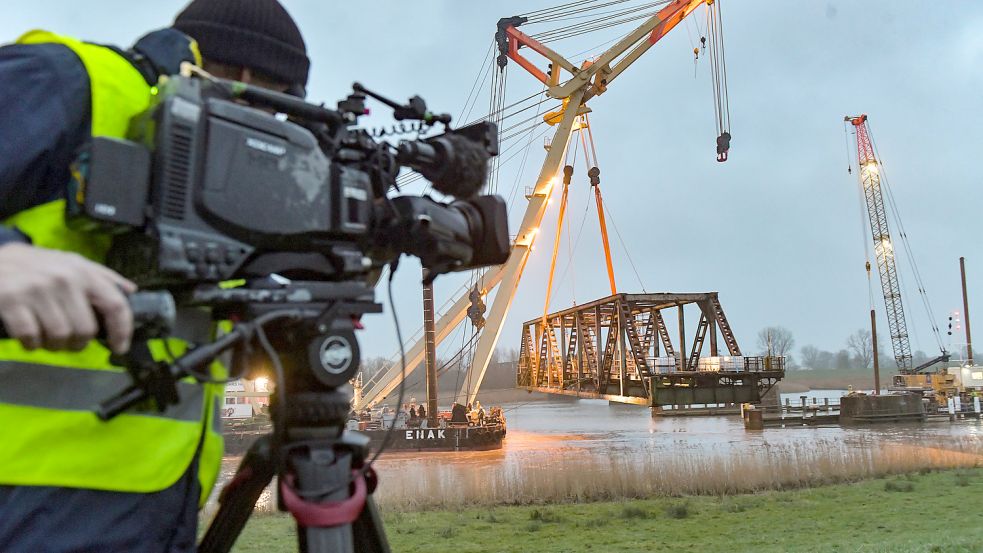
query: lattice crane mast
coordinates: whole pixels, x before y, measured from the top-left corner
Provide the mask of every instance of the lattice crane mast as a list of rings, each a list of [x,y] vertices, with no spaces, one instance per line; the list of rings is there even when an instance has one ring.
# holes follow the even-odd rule
[[[881,186],[881,171],[870,137],[866,113],[859,116],[848,116],[844,119],[855,127],[860,182],[863,189],[871,231],[895,361],[901,373],[906,374],[912,371],[912,357],[895,259],[895,248],[889,231],[887,214]]]
[[[714,43],[722,39],[719,8],[720,0],[672,0],[599,56],[578,66],[547,46],[517,29],[529,20],[524,17],[503,18],[498,24],[496,39],[500,54],[497,59],[500,70],[510,60],[518,64],[545,85],[547,96],[562,101],[561,111],[548,114],[544,119],[556,128],[521,222],[508,261],[503,265],[485,270],[476,279],[474,287],[483,297],[499,286],[476,344],[468,378],[461,392],[468,404],[474,400],[501,331],[538,232],[554,185],[559,183],[565,154],[577,118],[591,111],[586,102],[608,90],[614,80],[647,51],[701,5],[706,5],[708,12],[708,30]],[[376,380],[378,384],[366,391],[356,408],[371,407],[384,399],[424,360],[426,340],[420,340],[407,350],[405,374],[398,363]],[[726,82],[723,76],[722,43],[711,48],[718,130],[717,161],[725,161],[730,143],[729,118],[726,114]],[[434,324],[434,341],[440,344],[466,316],[472,299],[465,292]],[[545,71],[521,54],[521,46],[544,57],[549,65]],[[564,71],[569,77],[563,80]]]

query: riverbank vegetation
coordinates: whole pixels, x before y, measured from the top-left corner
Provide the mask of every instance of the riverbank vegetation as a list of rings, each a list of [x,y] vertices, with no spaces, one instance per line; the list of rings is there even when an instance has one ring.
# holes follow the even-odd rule
[[[753,551],[757,553],[799,551],[930,552],[934,553],[979,551],[983,543],[983,531],[977,508],[983,489],[983,470],[977,468],[940,471],[924,470],[870,479],[860,482],[793,490],[564,504],[453,508],[409,512],[393,508],[383,511],[388,538],[395,552],[464,553],[541,551],[554,552]],[[252,518],[234,551],[275,553],[296,551],[292,518],[281,515],[263,515]]]
[[[763,439],[760,447],[735,450],[647,450],[615,451],[603,456],[564,456],[562,452],[550,451],[524,460],[521,467],[506,464],[475,470],[457,470],[454,466],[432,465],[420,466],[399,477],[387,478],[384,469],[381,473],[383,485],[377,494],[381,506],[387,510],[406,511],[502,505],[580,502],[703,495],[720,496],[771,490],[784,490],[855,481],[888,475],[930,470],[976,467],[983,463],[983,440],[972,437],[921,440],[898,443],[858,434],[847,442],[820,438],[809,442],[773,443]]]

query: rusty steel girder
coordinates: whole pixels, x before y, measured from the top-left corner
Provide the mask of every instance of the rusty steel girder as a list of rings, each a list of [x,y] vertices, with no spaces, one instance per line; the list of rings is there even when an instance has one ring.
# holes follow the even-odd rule
[[[716,292],[692,293],[616,294],[523,323],[516,385],[528,390],[654,406],[734,403],[755,403],[784,376],[784,357],[743,356]],[[686,306],[699,310],[699,319],[692,337],[686,335]],[[673,343],[663,310],[677,309],[675,320],[678,341]],[[727,355],[721,356],[718,350],[718,337],[722,339]],[[691,345],[687,355],[687,340]]]

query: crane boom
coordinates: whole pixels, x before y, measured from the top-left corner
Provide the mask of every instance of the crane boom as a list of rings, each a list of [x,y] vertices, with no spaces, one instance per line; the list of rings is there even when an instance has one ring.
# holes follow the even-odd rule
[[[577,116],[590,113],[585,101],[604,92],[612,81],[701,4],[710,5],[717,0],[674,0],[594,60],[579,68],[559,54],[515,28],[526,21],[522,17],[505,18],[500,21],[497,37],[502,55],[500,59],[504,65],[505,57],[513,60],[546,85],[548,96],[563,101],[563,110],[547,121],[557,126],[512,247],[511,255],[504,265],[486,270],[479,278],[477,286],[485,295],[500,284],[476,345],[468,377],[460,394],[468,397],[466,403],[473,402],[500,334],[544,215],[552,187],[556,184]],[[420,365],[425,353],[424,340],[410,347],[404,372],[399,364],[391,367],[377,385],[366,392],[357,408],[370,407],[381,401],[398,386],[400,382]],[[465,293],[440,317],[435,326],[435,338],[438,345],[465,317],[470,301]],[[548,75],[519,53],[520,46],[529,48],[548,59],[554,66]],[[560,83],[561,69],[571,74],[567,81]]]
[[[845,117],[855,128],[858,154],[859,176],[864,194],[872,236],[892,345],[896,363],[901,374],[909,374],[912,370],[912,357],[895,259],[894,247],[889,231],[886,211],[881,186],[881,172],[869,134],[867,115]]]

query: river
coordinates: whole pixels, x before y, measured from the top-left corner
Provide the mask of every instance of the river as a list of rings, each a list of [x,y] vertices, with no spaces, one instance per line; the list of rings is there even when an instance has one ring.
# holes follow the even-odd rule
[[[652,416],[646,407],[609,403],[603,400],[566,400],[503,404],[509,431],[501,450],[447,453],[385,452],[376,464],[385,496],[401,505],[439,501],[439,496],[456,495],[461,502],[490,486],[530,487],[530,480],[555,480],[557,473],[612,473],[612,463],[618,464],[614,472],[632,471],[635,465],[652,471],[652,465],[664,465],[666,471],[681,471],[692,477],[690,465],[710,466],[717,462],[725,462],[729,471],[747,472],[734,464],[736,459],[755,460],[752,469],[764,463],[804,465],[815,461],[820,468],[829,466],[830,456],[847,458],[852,454],[864,460],[890,446],[921,450],[944,448],[946,443],[983,444],[983,424],[976,421],[899,424],[846,428],[835,426],[819,427],[769,428],[763,431],[746,431],[739,416]],[[795,405],[803,394],[821,405],[825,397],[835,402],[845,391],[818,391],[801,394],[783,394]],[[230,478],[240,458],[225,457],[219,484]],[[550,495],[553,489],[569,489],[570,482],[555,482],[537,494]],[[259,503],[261,509],[273,509],[272,494],[266,493]],[[548,468],[548,472],[536,477],[536,471]],[[524,492],[513,491],[505,499]]]

